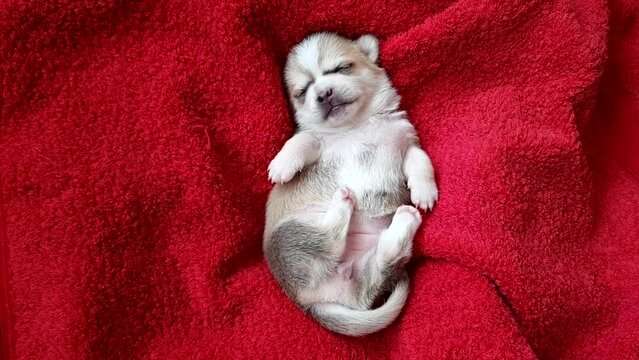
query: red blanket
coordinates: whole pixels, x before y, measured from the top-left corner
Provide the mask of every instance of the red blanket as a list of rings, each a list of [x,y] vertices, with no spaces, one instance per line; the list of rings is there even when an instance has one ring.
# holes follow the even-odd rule
[[[621,359],[639,357],[639,12],[633,0],[535,0],[385,1],[374,4],[364,1],[291,2],[282,0],[166,1],[83,0],[30,2],[13,0],[0,3],[0,183],[1,187],[0,232],[0,357],[29,359],[244,358]],[[382,64],[388,71],[438,173],[440,201],[417,235],[415,260],[411,264],[412,290],[403,314],[389,329],[360,339],[330,334],[296,308],[285,296],[268,271],[261,252],[265,200],[270,188],[265,167],[294,130],[280,77],[287,51],[306,34],[320,30],[338,31],[351,37],[369,31],[382,39]]]

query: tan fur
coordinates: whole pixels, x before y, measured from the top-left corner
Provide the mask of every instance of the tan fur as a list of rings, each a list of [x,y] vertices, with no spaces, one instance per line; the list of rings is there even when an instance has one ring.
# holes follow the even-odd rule
[[[415,207],[404,205],[411,202],[424,209],[432,209],[437,198],[437,189],[430,160],[419,146],[415,130],[399,107],[399,97],[385,73],[377,64],[379,46],[376,38],[367,34],[354,41],[330,33],[320,33],[309,37],[295,47],[289,55],[284,73],[286,85],[299,128],[269,165],[269,177],[275,184],[267,202],[264,246],[266,258],[273,273],[289,297],[327,328],[340,333],[355,336],[374,332],[388,325],[399,314],[408,294],[408,281],[402,266],[411,256],[413,237],[422,218]],[[386,290],[393,290],[388,300],[381,308],[371,309],[374,300]]]

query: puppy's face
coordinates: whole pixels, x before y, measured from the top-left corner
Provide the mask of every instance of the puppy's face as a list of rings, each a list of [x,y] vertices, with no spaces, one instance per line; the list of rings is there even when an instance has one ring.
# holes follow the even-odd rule
[[[318,129],[337,128],[356,124],[368,115],[368,110],[375,95],[382,90],[384,82],[387,78],[385,72],[376,65],[379,52],[378,40],[370,35],[365,35],[354,41],[329,33],[319,33],[309,37],[293,48],[288,58],[285,70],[285,80],[291,101],[295,110],[296,120],[302,128]]]

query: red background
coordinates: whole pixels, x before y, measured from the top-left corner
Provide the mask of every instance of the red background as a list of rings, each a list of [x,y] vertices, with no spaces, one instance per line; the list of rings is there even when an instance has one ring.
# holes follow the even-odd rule
[[[639,351],[639,31],[637,3],[629,0],[487,1],[337,1],[299,2],[256,0],[192,1],[105,1],[27,2],[15,0],[0,3],[0,74],[1,78],[0,159],[0,276],[1,354],[3,358],[218,358],[301,358],[612,359],[637,358]],[[437,170],[441,199],[434,212],[427,215],[416,240],[412,293],[401,317],[389,329],[362,339],[330,334],[293,306],[272,279],[260,252],[265,200],[270,188],[265,168],[293,130],[280,76],[287,51],[305,35],[318,30],[338,31],[351,37],[370,31],[382,40],[382,59]]]

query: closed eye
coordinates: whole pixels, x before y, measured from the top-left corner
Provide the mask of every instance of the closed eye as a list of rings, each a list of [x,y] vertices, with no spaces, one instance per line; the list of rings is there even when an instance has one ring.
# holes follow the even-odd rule
[[[298,90],[295,96],[295,98],[296,98],[301,101],[301,100],[306,94],[308,89],[312,83],[313,82],[309,82],[300,90]]]
[[[324,71],[324,75],[331,74],[339,73],[342,74],[347,75],[351,73],[353,64],[352,63],[348,63],[346,64],[341,64],[338,66],[328,71]]]

